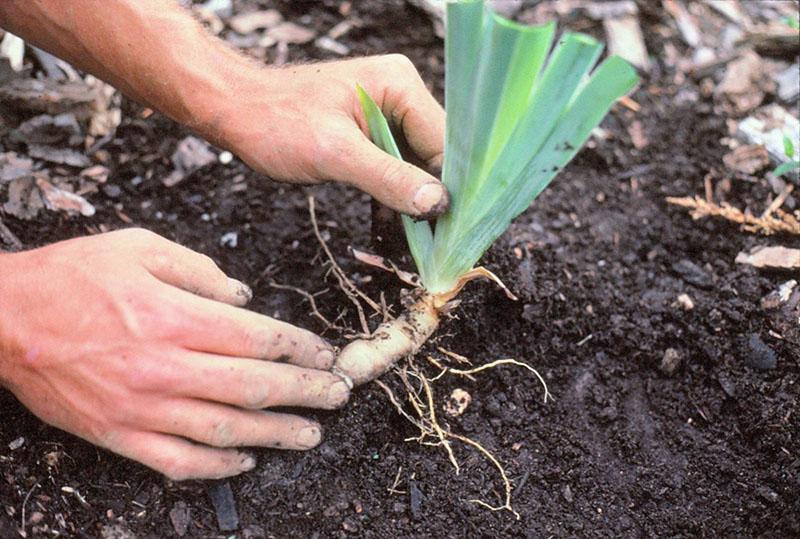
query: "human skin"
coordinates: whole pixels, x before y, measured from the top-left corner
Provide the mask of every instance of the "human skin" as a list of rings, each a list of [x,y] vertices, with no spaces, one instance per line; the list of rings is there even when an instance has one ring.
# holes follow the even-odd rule
[[[66,241],[31,251],[0,255],[0,381],[42,420],[157,470],[174,479],[225,477],[254,468],[254,457],[237,448],[251,446],[308,449],[318,444],[322,436],[318,423],[293,415],[266,410],[279,405],[331,409],[344,405],[350,395],[346,383],[327,371],[335,359],[330,345],[312,333],[241,308],[251,297],[249,287],[226,276],[210,259],[149,232],[133,229]],[[338,181],[358,187],[397,211],[424,218],[446,210],[447,194],[437,179],[420,169],[391,158],[370,143],[354,86],[361,83],[402,133],[423,163],[433,168],[441,163],[444,134],[444,114],[407,58],[395,55],[280,68],[258,65],[210,35],[184,10],[169,0],[5,0],[0,3],[0,26],[113,84],[127,95],[181,122],[217,145],[231,150],[257,171],[275,179],[311,183]]]

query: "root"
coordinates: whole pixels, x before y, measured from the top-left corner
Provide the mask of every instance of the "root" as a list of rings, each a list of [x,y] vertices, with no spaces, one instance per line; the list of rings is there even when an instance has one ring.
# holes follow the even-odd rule
[[[366,316],[363,308],[361,304],[361,299],[376,312],[382,314],[381,307],[359,289],[347,276],[336,261],[320,232],[316,217],[315,208],[315,200],[313,196],[309,196],[308,199],[310,217],[315,235],[323,250],[329,262],[331,269],[339,283],[340,287],[348,297],[355,307],[357,312],[364,336],[369,335],[369,329]]]
[[[519,520],[522,516],[512,507],[512,498],[513,490],[511,482],[504,467],[494,454],[477,441],[466,436],[452,432],[448,427],[441,424],[436,414],[436,405],[432,384],[434,379],[429,379],[411,358],[407,364],[395,371],[402,382],[409,402],[413,410],[413,414],[406,411],[392,390],[385,384],[380,381],[376,381],[400,415],[419,430],[419,435],[406,439],[424,445],[444,448],[457,476],[460,472],[460,466],[453,450],[453,441],[463,443],[479,451],[498,471],[504,487],[503,505],[493,505],[481,499],[468,499],[467,502],[474,503],[492,511],[508,510]],[[505,364],[519,365],[532,370],[543,383],[541,377],[530,366],[515,360],[497,360],[477,368],[466,371],[445,367],[439,377],[447,373],[469,376]],[[398,479],[396,479],[389,492],[396,491]],[[430,358],[436,366],[442,367],[440,361]],[[545,401],[550,396],[545,384]],[[416,388],[412,378],[420,384]]]
[[[369,338],[356,340],[344,347],[337,358],[334,368],[335,371],[350,378],[355,386],[362,385],[377,378],[386,372],[403,357],[413,356],[438,327],[440,318],[439,311],[434,304],[431,296],[425,295],[408,308],[404,313],[397,318],[380,325]]]

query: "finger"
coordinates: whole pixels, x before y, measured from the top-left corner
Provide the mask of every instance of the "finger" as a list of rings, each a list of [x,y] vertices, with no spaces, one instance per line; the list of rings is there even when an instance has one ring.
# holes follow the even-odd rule
[[[141,262],[151,274],[163,282],[206,298],[238,306],[246,305],[252,297],[252,291],[247,285],[226,275],[210,257],[160,237],[156,238]]]
[[[349,385],[340,377],[325,370],[310,369],[287,364],[191,352],[164,363],[159,373],[145,374],[140,379],[139,387],[144,391],[169,394],[228,404],[247,409],[260,409],[278,406],[301,407],[321,409],[336,409],[344,405],[350,397]]]
[[[418,74],[417,80],[403,92],[395,94],[388,92],[382,110],[395,126],[401,129],[406,140],[418,157],[423,160],[430,169],[441,169],[444,149],[445,135],[445,111],[427,89]]]
[[[182,345],[192,350],[222,355],[287,362],[304,367],[327,370],[333,365],[334,357],[333,349],[325,340],[311,332],[292,325],[251,311],[212,301],[173,288],[169,293],[174,296],[175,303],[182,306],[185,311],[184,330],[182,337]]]
[[[233,476],[255,468],[255,461],[253,457],[243,452],[231,449],[223,449],[199,445],[175,436],[152,432],[138,432],[130,431],[118,435],[109,449],[121,455],[137,461],[159,472],[176,481],[192,479],[216,479]]]
[[[438,179],[419,168],[395,158],[384,152],[359,132],[347,141],[348,148],[334,161],[332,169],[335,175],[369,194],[394,210],[422,219],[432,218],[444,212],[448,208],[449,200],[446,188]]]
[[[223,448],[245,446],[250,446],[304,450],[311,449],[319,444],[322,436],[320,424],[295,415],[265,411],[245,410],[219,404],[187,399],[176,402],[172,401],[154,414],[150,422],[151,428],[169,434],[180,436],[211,446]]]

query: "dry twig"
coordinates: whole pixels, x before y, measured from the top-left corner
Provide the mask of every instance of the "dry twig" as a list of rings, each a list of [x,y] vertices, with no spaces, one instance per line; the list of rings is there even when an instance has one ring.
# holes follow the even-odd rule
[[[696,197],[666,197],[668,203],[692,209],[691,213],[692,219],[699,219],[703,217],[714,216],[721,217],[730,221],[740,224],[745,231],[767,235],[783,232],[800,236],[800,211],[793,214],[782,211],[775,204],[780,200],[782,205],[784,198],[779,197],[760,218],[746,213],[724,202],[720,205]]]

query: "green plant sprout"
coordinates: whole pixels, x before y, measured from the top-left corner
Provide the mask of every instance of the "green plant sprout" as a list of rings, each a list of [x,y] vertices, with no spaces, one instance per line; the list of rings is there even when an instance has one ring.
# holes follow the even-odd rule
[[[475,266],[483,254],[576,154],[616,100],[632,89],[639,80],[633,68],[618,56],[610,56],[593,69],[602,52],[602,45],[590,36],[565,31],[555,43],[556,23],[533,26],[521,25],[493,13],[482,0],[447,2],[447,29],[445,43],[445,87],[446,133],[442,180],[451,195],[451,209],[432,224],[403,217],[404,229],[422,286],[418,300],[398,318],[379,327],[369,339],[355,340],[343,349],[337,361],[337,369],[359,385],[382,375],[400,358],[415,353],[438,326],[440,315],[454,307],[454,299],[466,282],[482,276],[500,281],[484,268]],[[374,143],[397,158],[401,157],[387,122],[374,101],[360,86],[357,91]]]
[[[786,175],[795,170],[800,169],[800,158],[794,160],[795,154],[795,150],[794,145],[790,137],[784,134],[783,140],[784,152],[789,161],[781,164],[772,171],[773,175],[778,176]]]

